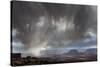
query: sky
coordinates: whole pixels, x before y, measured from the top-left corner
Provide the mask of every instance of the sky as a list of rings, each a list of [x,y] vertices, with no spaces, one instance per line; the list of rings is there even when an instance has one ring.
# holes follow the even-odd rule
[[[61,48],[62,52],[66,52],[72,49],[76,49],[80,51],[83,49],[96,48],[97,44],[97,7],[92,5],[82,5],[64,4],[50,3],[32,2],[28,2],[12,1],[11,5],[12,7],[12,11],[11,9],[12,15],[12,32],[12,53],[21,53],[24,55],[30,55],[38,57],[41,56],[41,51],[57,49],[59,49],[58,52]]]

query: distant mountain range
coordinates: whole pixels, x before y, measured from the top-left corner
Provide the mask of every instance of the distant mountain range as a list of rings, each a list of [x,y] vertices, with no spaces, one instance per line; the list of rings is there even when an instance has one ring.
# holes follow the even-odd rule
[[[83,53],[88,54],[97,54],[97,48],[90,48],[92,49],[88,49]]]
[[[97,48],[88,48],[90,49],[86,49],[84,52],[80,52],[76,49],[72,49],[67,52],[63,51],[65,52],[60,52],[60,50],[55,49],[57,50],[47,50],[43,52],[45,53],[41,56],[46,57],[56,56],[60,56],[67,55],[65,56],[69,55],[72,56],[85,55],[92,55],[93,54],[94,55],[95,54],[96,56],[97,52]]]

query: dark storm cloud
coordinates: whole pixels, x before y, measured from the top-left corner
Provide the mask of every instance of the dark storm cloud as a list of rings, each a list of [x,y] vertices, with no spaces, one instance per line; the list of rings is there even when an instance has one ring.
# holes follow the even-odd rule
[[[19,40],[20,44],[25,45],[30,48],[31,47],[33,47],[32,50],[37,50],[37,52],[45,48],[47,49],[48,46],[53,47],[58,47],[56,48],[64,47],[66,45],[68,45],[66,48],[69,46],[74,47],[78,45],[79,45],[82,47],[87,45],[89,44],[81,42],[80,40],[81,39],[87,39],[84,37],[92,37],[93,35],[96,36],[97,28],[97,8],[96,6],[84,5],[80,5],[64,4],[48,3],[32,2],[14,1],[12,1],[12,30],[17,30],[18,33],[14,36],[13,40]],[[79,43],[76,45],[70,45],[69,43],[73,42],[77,42],[75,41],[80,41]],[[93,44],[96,43],[95,41]],[[65,43],[67,44],[64,44]],[[82,43],[84,44],[81,44]],[[36,49],[37,48],[39,49]]]

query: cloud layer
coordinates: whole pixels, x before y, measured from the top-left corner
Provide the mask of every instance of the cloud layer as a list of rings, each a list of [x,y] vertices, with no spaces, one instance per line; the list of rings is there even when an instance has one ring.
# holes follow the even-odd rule
[[[12,37],[12,50],[13,48],[12,52],[15,53],[22,53],[23,55],[27,54],[25,55],[41,56],[41,51],[47,50],[50,49],[66,49],[62,51],[64,51],[67,49],[73,49],[71,48],[78,49],[80,48],[85,49],[92,48],[96,48],[97,28],[97,8],[96,6],[84,5],[78,5],[66,4],[48,3],[30,2],[12,1]]]

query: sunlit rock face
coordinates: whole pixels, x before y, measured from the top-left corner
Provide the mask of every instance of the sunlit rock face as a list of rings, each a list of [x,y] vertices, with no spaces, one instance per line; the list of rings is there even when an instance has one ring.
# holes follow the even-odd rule
[[[48,3],[30,2],[24,2],[16,1],[12,1],[12,48],[13,48],[12,52],[15,53],[21,53],[22,55],[22,57],[29,56],[33,56],[40,57],[47,54],[46,53],[45,51],[48,51],[48,55],[50,51],[47,50],[53,50],[57,49],[55,53],[60,54],[66,52],[67,52],[72,49],[78,49],[80,52],[81,50],[82,49],[95,48],[96,48],[97,28],[97,7],[95,6],[85,5],[81,5],[63,4],[58,4],[52,3],[54,4]],[[62,51],[61,52],[61,53],[58,52]],[[92,41],[92,45],[91,43]]]

